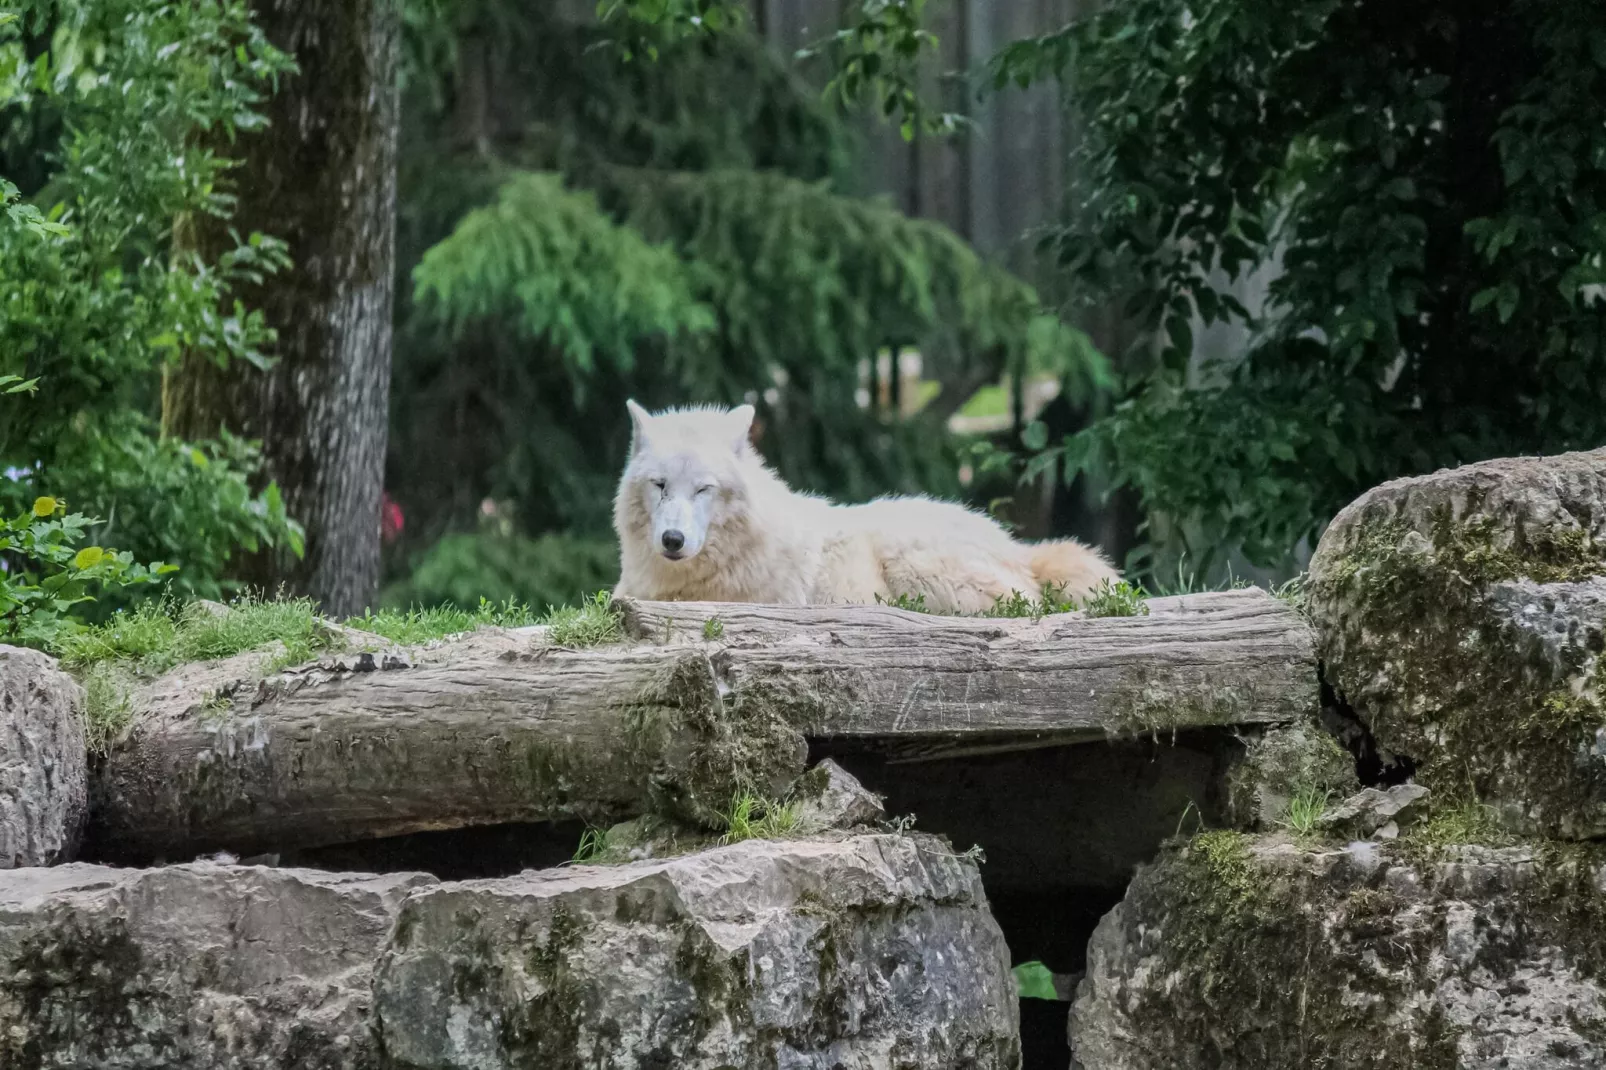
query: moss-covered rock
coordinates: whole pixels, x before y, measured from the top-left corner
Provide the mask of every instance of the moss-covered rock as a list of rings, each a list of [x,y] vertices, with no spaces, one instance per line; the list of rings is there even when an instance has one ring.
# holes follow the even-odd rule
[[[796,841],[750,841],[675,859],[528,873],[517,878],[441,886],[412,897],[402,911],[396,944],[381,968],[375,991],[384,1048],[398,1069],[545,1070],[842,1066],[878,1070],[948,1067],[1011,1070],[1019,1065],[1018,1014],[1007,949],[988,909],[975,864],[928,835],[869,835]]]
[[[1313,557],[1307,599],[1327,677],[1387,752],[1408,756],[1439,804],[1459,805],[1474,799],[1494,804],[1508,827],[1523,832],[1588,838],[1606,833],[1606,674],[1598,669],[1606,628],[1606,457],[1606,450],[1550,457],[1498,460],[1385,484],[1357,500],[1334,520]]]
[[[1123,902],[1102,920],[1089,946],[1088,974],[1079,988],[1069,1031],[1079,1070],[1178,1070],[1326,1068],[1333,1070],[1463,1070],[1519,1066],[1529,1070],[1583,1070],[1606,1062],[1606,850],[1578,845],[1549,849],[1454,847],[1427,853],[1415,842],[1320,847],[1226,831],[1205,833],[1141,870]]]
[[[1288,822],[1290,807],[1299,801],[1316,814],[1331,800],[1345,798],[1359,788],[1353,756],[1312,718],[1289,725],[1273,727],[1246,738],[1244,754],[1227,775],[1227,813],[1234,826],[1244,830],[1270,830]]]

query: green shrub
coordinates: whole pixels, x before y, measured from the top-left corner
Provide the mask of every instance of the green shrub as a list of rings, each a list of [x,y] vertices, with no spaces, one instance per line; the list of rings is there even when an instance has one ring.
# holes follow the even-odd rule
[[[10,520],[0,519],[0,638],[7,642],[51,648],[82,627],[70,616],[75,607],[93,600],[95,594],[148,583],[174,570],[173,566],[157,563],[147,566],[135,563],[132,554],[81,543],[94,520],[80,514],[67,514],[63,501],[41,495],[28,511]]]
[[[600,588],[611,587],[618,575],[618,554],[614,542],[552,533],[535,538],[485,533],[447,535],[422,556],[410,576],[386,589],[381,602],[388,607],[404,608],[452,605],[467,610],[478,606],[482,598],[496,603],[517,602],[528,606],[538,613],[552,607],[578,604]]]

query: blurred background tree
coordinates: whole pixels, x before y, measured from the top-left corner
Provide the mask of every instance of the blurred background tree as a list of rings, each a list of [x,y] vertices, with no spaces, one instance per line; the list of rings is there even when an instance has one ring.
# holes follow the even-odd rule
[[[559,530],[567,539],[545,542],[546,553],[573,554],[574,567],[547,570],[563,587],[546,592],[497,587],[478,593],[562,601],[612,578],[611,498],[628,442],[627,396],[652,406],[707,401],[757,405],[763,454],[795,485],[854,501],[897,490],[959,495],[962,437],[948,433],[948,419],[980,390],[1018,368],[1053,369],[1089,390],[1102,365],[1085,338],[1046,313],[1031,285],[978,254],[953,230],[856,194],[853,136],[841,115],[742,19],[697,34],[637,23],[599,25],[586,7],[485,2],[416,8],[409,26],[409,75],[404,107],[398,272],[414,299],[399,313],[390,484],[406,519],[390,598],[424,600],[475,587],[451,574],[503,575],[506,562],[534,556],[522,539]],[[906,397],[891,354],[919,353],[919,378]]]
[[[893,490],[964,496],[1035,536],[1075,533],[1099,542],[1150,582],[1292,575],[1335,509],[1385,478],[1500,454],[1595,446],[1606,440],[1606,208],[1606,8],[1584,2],[1135,0],[1103,10],[1095,0],[882,0],[404,1],[389,446],[383,523],[388,601],[563,600],[613,581],[610,499],[629,433],[622,403],[754,402],[763,451],[795,485],[853,501]],[[209,352],[248,377],[283,354],[251,298],[297,280],[281,236],[245,234],[194,253],[171,242],[174,219],[203,212],[227,235],[234,187],[259,180],[257,163],[229,173],[230,131],[260,127],[264,96],[291,67],[235,1],[176,6],[154,0],[34,0],[0,31],[1,374],[40,379],[39,392],[0,405],[9,504],[47,489],[104,518],[105,537],[147,559],[178,560],[189,591],[226,591],[242,551],[299,539],[253,443],[232,435],[163,438],[153,421],[160,370],[180,352]]]
[[[1084,308],[1119,301],[1137,328],[1119,403],[1108,416],[1043,456],[1075,472],[1093,469],[1140,494],[1147,525],[1139,562],[1164,571],[1181,555],[1216,570],[1235,553],[1286,574],[1297,567],[1327,519],[1363,490],[1394,477],[1501,455],[1561,452],[1606,443],[1606,5],[1584,1],[1136,0],[1003,50],[992,67],[998,85],[1060,77],[1086,132],[1075,153],[1076,198],[1048,244]],[[1211,354],[1200,335],[1230,324],[1237,344]],[[1239,301],[1249,278],[1256,301]]]

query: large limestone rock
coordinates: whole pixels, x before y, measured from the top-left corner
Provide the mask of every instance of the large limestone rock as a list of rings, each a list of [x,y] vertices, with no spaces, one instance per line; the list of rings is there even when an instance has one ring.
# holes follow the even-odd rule
[[[1449,848],[1431,860],[1398,844],[1318,848],[1218,831],[1197,838],[1141,872],[1123,902],[1102,920],[1089,946],[1088,971],[1071,1012],[1070,1040],[1079,1070],[1216,1070],[1286,1070],[1293,1067],[1341,1067],[1347,1070],[1585,1070],[1606,1065],[1606,852],[1580,846],[1540,853],[1528,848]]]
[[[77,864],[0,874],[0,1066],[31,1070],[137,1070],[301,1068],[308,1070],[380,1070],[382,1065],[371,1024],[371,980],[374,965],[389,940],[403,896],[433,880],[419,875],[367,876],[201,864],[133,871]]]
[[[1312,561],[1308,600],[1327,677],[1387,751],[1413,759],[1418,779],[1434,791],[1436,803],[1466,803],[1470,794],[1495,804],[1507,825],[1522,831],[1574,837],[1606,836],[1606,673],[1599,658],[1606,645],[1606,450],[1550,457],[1499,460],[1388,483],[1360,498],[1333,520]]]
[[[78,846],[87,813],[87,751],[81,716],[84,695],[77,684],[57,668],[54,660],[36,651],[0,645],[0,869],[50,865],[70,859]]]
[[[869,835],[793,842],[750,841],[677,859],[527,873],[518,878],[440,886],[412,897],[402,912],[394,948],[379,971],[377,998],[384,1048],[397,1067],[409,1070],[593,1070],[767,1068],[782,1070],[901,1070],[930,1067],[1002,1070],[1019,1065],[1017,1010],[1007,949],[987,907],[975,864],[924,835]]]
[[[73,864],[0,873],[0,1066],[8,1070],[325,1070],[703,1068],[729,1070],[902,1070],[931,1067],[1009,1070],[1019,1064],[1017,1005],[1004,941],[986,906],[975,864],[928,835],[838,835],[809,841],[750,841],[664,861],[526,872],[518,877],[452,884],[418,874],[376,876],[203,863],[139,870]]]

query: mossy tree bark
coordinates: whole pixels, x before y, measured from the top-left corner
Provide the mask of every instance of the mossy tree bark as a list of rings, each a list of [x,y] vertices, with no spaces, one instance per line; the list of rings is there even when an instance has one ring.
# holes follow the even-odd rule
[[[280,483],[289,513],[306,525],[306,555],[298,562],[281,553],[256,555],[244,565],[243,578],[270,589],[284,586],[317,599],[329,616],[351,615],[373,601],[379,579],[379,528],[390,380],[397,152],[399,16],[396,0],[252,0],[253,15],[274,43],[294,55],[300,67],[266,103],[267,128],[241,138],[227,152],[240,160],[237,208],[231,220],[205,220],[188,231],[187,240],[209,255],[233,244],[227,230],[260,231],[288,241],[295,268],[238,294],[250,306],[261,310],[278,332],[277,364],[267,372],[239,363],[223,368],[198,356],[186,360],[164,388],[164,425],[172,434],[210,438],[221,427],[263,441],[267,475]]]

